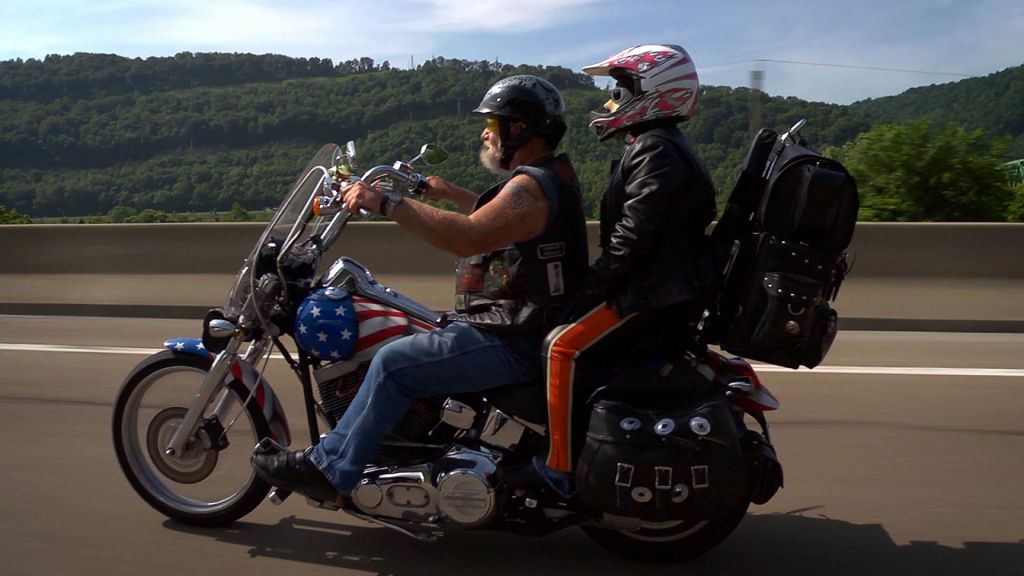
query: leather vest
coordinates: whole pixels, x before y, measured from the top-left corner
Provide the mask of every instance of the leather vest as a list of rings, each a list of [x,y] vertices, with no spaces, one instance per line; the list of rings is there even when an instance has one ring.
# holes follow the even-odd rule
[[[588,264],[588,244],[579,183],[569,158],[563,154],[556,157],[547,156],[528,166],[517,167],[510,177],[484,192],[477,200],[474,211],[493,199],[514,175],[526,174],[537,182],[546,196],[549,208],[548,227],[536,237],[486,253],[458,259],[457,266],[454,319],[467,322],[495,332],[522,334],[543,334],[558,324],[565,300],[580,291]]]

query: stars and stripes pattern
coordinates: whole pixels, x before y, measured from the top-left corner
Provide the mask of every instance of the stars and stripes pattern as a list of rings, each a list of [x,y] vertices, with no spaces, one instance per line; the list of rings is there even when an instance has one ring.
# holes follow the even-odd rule
[[[229,379],[233,378],[241,382],[252,394],[252,398],[259,407],[269,426],[272,439],[289,446],[291,442],[290,429],[282,407],[273,390],[258,369],[244,360],[239,359],[231,367]],[[164,347],[177,353],[186,353],[208,358],[212,360],[216,357],[214,353],[205,348],[201,340],[196,338],[172,338],[163,342]]]
[[[206,357],[210,359],[215,358],[216,354],[207,350],[200,339],[194,338],[175,338],[164,341],[163,346],[168,349],[178,352],[188,353]]]
[[[290,428],[281,405],[269,384],[257,368],[243,360],[239,360],[232,366],[231,371],[232,376],[243,383],[253,394],[255,402],[260,408],[267,421],[271,437],[276,441],[286,446],[291,444]]]
[[[338,288],[326,288],[314,292],[301,305],[296,316],[295,337],[301,348],[317,359],[330,362],[346,360],[355,355],[359,358],[369,358],[381,347],[392,340],[416,332],[431,330],[435,326],[408,316],[403,312],[372,299],[353,295]]]
[[[341,361],[351,356],[359,336],[355,310],[350,296],[346,291],[334,288],[326,288],[314,292],[301,304],[296,317],[295,337],[300,346],[314,357],[330,361]]]
[[[357,296],[353,298],[358,326],[359,336],[354,352],[364,356],[372,354],[381,347],[392,340],[403,336],[409,333],[409,318],[405,313],[367,298]]]

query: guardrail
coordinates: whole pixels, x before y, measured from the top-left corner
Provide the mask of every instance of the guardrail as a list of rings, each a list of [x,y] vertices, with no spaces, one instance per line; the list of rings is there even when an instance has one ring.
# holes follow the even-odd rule
[[[42,310],[103,312],[102,305],[116,312],[118,306],[158,315],[174,309],[176,316],[221,303],[232,276],[264,227],[260,224],[204,223],[196,224],[82,225],[0,225],[0,243],[6,256],[0,260],[0,313],[38,313]],[[921,329],[926,323],[934,329],[957,329],[959,325],[974,329],[1024,332],[1024,224],[930,224],[860,223],[849,250],[854,268],[842,290],[836,305],[848,328]],[[328,261],[345,254],[367,265],[383,281],[437,309],[447,309],[450,304],[454,257],[436,250],[393,223],[354,222],[328,255]],[[597,256],[597,225],[590,223],[591,257]]]

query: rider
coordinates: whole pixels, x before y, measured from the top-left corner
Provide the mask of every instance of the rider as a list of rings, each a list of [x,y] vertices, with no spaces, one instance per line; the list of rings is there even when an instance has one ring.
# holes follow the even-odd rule
[[[592,112],[590,126],[600,141],[615,137],[626,144],[602,198],[600,213],[600,244],[603,251],[591,267],[581,297],[576,298],[567,319],[574,320],[546,340],[550,443],[546,466],[536,466],[547,479],[568,492],[574,452],[582,439],[572,437],[574,418],[573,403],[582,400],[575,383],[581,381],[580,368],[594,370],[597,364],[616,357],[623,346],[655,353],[691,344],[702,308],[700,298],[705,232],[716,213],[715,191],[706,167],[676,125],[692,117],[698,101],[698,78],[693,62],[682,47],[671,45],[645,45],[629,48],[582,70],[591,75],[612,77],[617,82],[603,108]]]
[[[350,495],[383,438],[399,423],[413,398],[474,391],[541,379],[544,373],[540,349],[545,334],[555,326],[564,313],[565,300],[581,288],[588,261],[585,223],[578,180],[568,156],[554,152],[565,131],[563,97],[550,82],[532,75],[517,75],[500,80],[487,91],[475,112],[486,117],[479,160],[487,169],[509,177],[480,195],[435,176],[428,177],[424,198],[453,201],[463,213],[452,212],[356,183],[343,191],[348,210],[364,208],[387,216],[428,243],[458,256],[454,321],[442,329],[401,338],[380,349],[371,362],[361,388],[338,424],[315,446],[302,451],[254,455],[252,459],[258,474],[271,485],[300,492],[320,501],[334,500],[343,507],[351,507]]]

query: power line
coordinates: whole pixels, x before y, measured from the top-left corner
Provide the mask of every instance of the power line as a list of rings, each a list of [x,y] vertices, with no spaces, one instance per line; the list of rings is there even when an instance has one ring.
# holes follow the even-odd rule
[[[754,62],[767,62],[785,64],[807,65],[811,66],[830,67],[895,72],[952,76],[964,78],[970,77],[971,75],[943,72],[893,68],[870,66],[809,62],[801,61],[766,59],[755,59]]]
[[[869,70],[890,72],[911,73],[919,74],[951,76],[963,78],[971,77],[971,75],[945,72],[895,68],[828,63],[773,59],[754,59],[750,60],[738,61],[717,64],[707,65],[702,65],[697,68],[702,69],[709,69],[730,67],[754,63],[772,63],[840,68]]]

